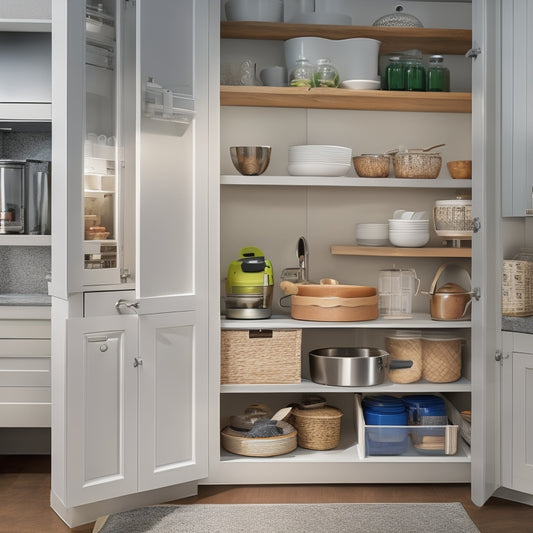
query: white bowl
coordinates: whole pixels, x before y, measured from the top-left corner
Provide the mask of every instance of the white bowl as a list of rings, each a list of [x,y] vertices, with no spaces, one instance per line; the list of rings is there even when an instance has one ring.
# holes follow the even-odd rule
[[[429,240],[430,236],[428,231],[426,232],[419,232],[405,233],[389,232],[389,240],[394,246],[401,247],[421,247],[425,245]]]
[[[306,176],[313,176],[336,177],[345,176],[350,168],[350,164],[337,164],[315,163],[288,163],[288,171],[289,175]]]
[[[381,42],[375,39],[363,38],[357,38],[334,40],[317,37],[297,37],[285,41],[284,45],[286,65],[289,71],[296,65],[296,61],[300,58],[305,58],[313,63],[322,58],[328,58],[337,69],[339,73],[339,78],[341,82],[345,80],[373,80],[378,78],[378,61]]]
[[[283,0],[228,0],[225,5],[225,10],[227,21],[249,21],[272,22],[283,22]]]
[[[388,224],[360,223],[356,225],[356,236],[357,240],[362,239],[381,239],[388,240],[389,229]]]
[[[390,245],[389,239],[363,239],[357,238],[357,243],[362,246],[386,246]]]
[[[381,84],[380,80],[371,80],[373,79],[367,80],[362,79],[360,80],[346,80],[341,83],[339,87],[354,90],[377,90],[381,88]]]

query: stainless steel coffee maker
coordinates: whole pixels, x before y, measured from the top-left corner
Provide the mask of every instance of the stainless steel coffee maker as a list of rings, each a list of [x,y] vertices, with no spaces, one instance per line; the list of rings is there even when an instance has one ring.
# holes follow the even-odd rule
[[[0,160],[0,234],[17,233],[24,233],[24,202],[26,161],[14,160]]]

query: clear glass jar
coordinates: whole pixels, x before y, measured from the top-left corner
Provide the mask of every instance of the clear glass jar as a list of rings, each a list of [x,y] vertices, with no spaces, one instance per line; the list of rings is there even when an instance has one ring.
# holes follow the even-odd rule
[[[314,70],[313,66],[308,60],[304,58],[298,59],[294,68],[292,68],[289,74],[289,85],[293,87],[311,87],[313,78]]]
[[[450,92],[450,77],[449,70],[443,63],[443,55],[431,55],[429,61],[429,65],[427,75],[427,91],[438,92]]]
[[[323,58],[317,60],[313,75],[313,87],[338,87],[339,83],[339,75],[337,69],[331,63],[330,59]]]
[[[389,58],[389,63],[386,69],[385,79],[386,85],[387,90],[405,90],[404,69],[404,65],[401,56],[393,56]]]
[[[426,70],[422,63],[422,59],[411,57],[405,60],[404,75],[405,90],[410,91],[426,91]]]

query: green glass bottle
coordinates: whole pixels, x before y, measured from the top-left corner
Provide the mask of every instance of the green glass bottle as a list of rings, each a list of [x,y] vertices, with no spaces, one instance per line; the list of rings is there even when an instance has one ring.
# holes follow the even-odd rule
[[[389,59],[389,63],[386,69],[385,81],[386,85],[386,89],[393,91],[394,90],[398,90],[403,91],[405,88],[404,71],[404,67],[401,56],[391,56]]]
[[[404,79],[405,81],[405,90],[410,91],[426,91],[426,70],[422,63],[422,59],[411,57],[405,61]]]
[[[449,70],[443,63],[443,55],[432,55],[429,60],[429,64],[427,76],[427,91],[438,92],[450,92],[450,75]]]

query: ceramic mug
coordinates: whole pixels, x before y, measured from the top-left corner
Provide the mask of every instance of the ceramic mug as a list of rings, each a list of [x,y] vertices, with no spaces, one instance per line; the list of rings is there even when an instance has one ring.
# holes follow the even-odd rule
[[[287,70],[285,66],[279,66],[275,66],[267,67],[261,70],[260,75],[261,80],[265,86],[288,86],[287,77]]]

